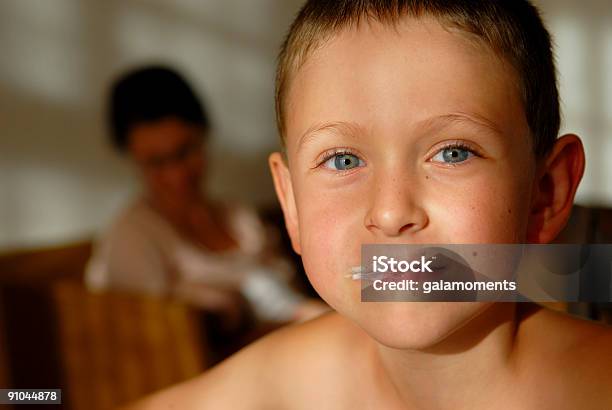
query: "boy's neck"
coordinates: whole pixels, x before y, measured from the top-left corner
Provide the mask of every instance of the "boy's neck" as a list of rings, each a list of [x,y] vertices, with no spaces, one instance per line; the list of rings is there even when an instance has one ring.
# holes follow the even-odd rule
[[[456,408],[494,408],[502,392],[507,391],[509,380],[513,374],[518,348],[516,333],[518,324],[521,319],[517,311],[517,305],[513,303],[494,303],[473,320],[438,344],[426,350],[403,350],[390,348],[379,344],[378,349],[382,370],[395,389],[399,397],[405,405],[417,408],[437,409]]]

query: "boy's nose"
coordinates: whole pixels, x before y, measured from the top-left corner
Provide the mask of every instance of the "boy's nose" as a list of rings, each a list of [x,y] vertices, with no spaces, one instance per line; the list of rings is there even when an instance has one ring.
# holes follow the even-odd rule
[[[376,182],[375,190],[375,195],[371,200],[370,207],[368,211],[364,222],[367,229],[376,234],[382,234],[389,237],[396,237],[406,234],[415,233],[423,229],[428,223],[428,218],[424,209],[419,205],[418,196],[418,187],[413,185],[411,189],[409,182],[399,180],[399,178],[382,178]]]

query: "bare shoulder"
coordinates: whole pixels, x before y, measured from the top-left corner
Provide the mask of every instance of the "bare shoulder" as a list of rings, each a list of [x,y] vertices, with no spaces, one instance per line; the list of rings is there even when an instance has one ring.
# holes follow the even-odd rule
[[[593,403],[608,403],[612,407],[612,395],[609,390],[612,380],[612,327],[595,322],[582,319],[541,307],[527,318],[524,325],[528,328],[529,339],[537,342],[531,343],[526,359],[532,363],[541,380],[549,380],[551,384],[562,388],[568,400],[588,400]]]
[[[349,357],[343,346],[360,337],[360,330],[345,319],[335,313],[329,313],[304,323],[284,327],[248,346],[215,367],[195,378],[154,394],[126,408],[131,409],[204,409],[228,408],[237,409],[250,408],[288,408],[294,404],[296,397],[309,394],[304,389],[310,388],[314,391],[332,383],[322,383],[324,377],[337,378],[343,359],[342,355]]]
[[[600,361],[605,355],[608,360],[612,360],[611,350],[612,348],[612,327],[601,323],[583,319],[563,313],[544,308],[537,310],[527,321],[532,321],[528,325],[542,336],[541,340],[548,340],[549,347],[553,346],[562,351],[573,354],[583,360],[591,356],[597,356]]]

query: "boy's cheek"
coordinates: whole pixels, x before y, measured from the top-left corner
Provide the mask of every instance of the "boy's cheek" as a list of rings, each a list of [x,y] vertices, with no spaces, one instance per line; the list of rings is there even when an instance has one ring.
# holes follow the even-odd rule
[[[469,211],[448,208],[440,211],[446,213],[446,221],[440,218],[441,224],[448,226],[445,236],[449,239],[441,243],[471,243],[475,244],[490,243],[515,243],[522,242],[524,231],[520,215],[522,213],[517,204],[513,204],[507,201],[494,202],[492,197],[489,204],[496,206],[492,208],[484,207],[482,203],[471,203]]]
[[[529,213],[529,186],[524,179],[518,178],[514,175],[500,175],[491,173],[468,184],[458,184],[454,187],[450,185],[427,190],[427,199],[423,204],[428,217],[430,233],[426,237],[434,239],[434,243],[509,243],[522,242],[524,237]]]
[[[362,239],[360,235],[363,229],[363,221],[360,217],[361,211],[355,206],[351,207],[342,201],[338,202],[333,201],[324,206],[313,203],[308,207],[300,210],[300,241],[302,249],[302,257],[305,270],[313,286],[328,302],[334,304],[326,298],[354,282],[344,276],[350,272],[351,267],[360,265],[360,250]]]

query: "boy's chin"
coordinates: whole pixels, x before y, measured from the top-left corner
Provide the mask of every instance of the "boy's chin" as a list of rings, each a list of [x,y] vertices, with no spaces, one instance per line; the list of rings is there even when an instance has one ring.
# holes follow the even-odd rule
[[[369,302],[360,304],[353,311],[347,314],[376,341],[387,347],[396,349],[425,350],[435,351],[439,349],[444,352],[465,348],[465,338],[453,338],[458,331],[481,313],[490,304],[475,302]]]

